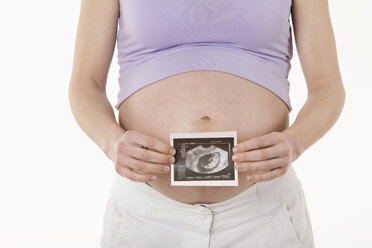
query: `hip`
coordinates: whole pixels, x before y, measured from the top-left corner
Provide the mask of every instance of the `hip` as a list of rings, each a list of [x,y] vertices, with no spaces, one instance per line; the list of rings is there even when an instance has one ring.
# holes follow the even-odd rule
[[[249,244],[253,247],[313,247],[313,241],[311,223],[301,184],[292,165],[285,175],[270,181],[255,183],[245,191],[227,200],[216,203],[206,204],[188,204],[173,200],[155,190],[146,184],[131,181],[118,175],[112,189],[105,213],[104,231],[102,238],[103,247],[244,247]]]

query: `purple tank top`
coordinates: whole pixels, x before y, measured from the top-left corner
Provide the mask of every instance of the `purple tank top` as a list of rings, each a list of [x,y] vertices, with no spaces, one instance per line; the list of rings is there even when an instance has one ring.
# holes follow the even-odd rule
[[[170,76],[184,72],[202,70],[209,70],[220,71],[236,75],[252,81],[271,91],[287,105],[289,112],[292,110],[289,95],[289,86],[288,75],[291,68],[292,50],[292,30],[289,20],[293,0],[145,0],[119,0],[120,5],[119,28],[117,36],[118,62],[120,69],[118,78],[120,89],[115,107],[119,109],[120,104],[131,95],[140,89],[150,84]]]

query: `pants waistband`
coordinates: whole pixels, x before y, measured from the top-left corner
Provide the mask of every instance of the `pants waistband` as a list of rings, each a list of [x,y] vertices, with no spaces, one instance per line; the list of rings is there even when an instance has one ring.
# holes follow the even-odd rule
[[[143,183],[134,182],[128,179],[118,175],[111,190],[111,197],[115,198],[116,202],[124,208],[139,212],[148,212],[151,208],[166,209],[166,211],[181,213],[188,215],[203,213],[221,213],[242,206],[249,212],[253,214],[259,211],[264,211],[285,201],[298,193],[302,190],[301,184],[292,165],[291,165],[283,176],[269,181],[257,182],[241,193],[227,200],[221,202],[209,204],[187,204],[171,199],[157,191],[147,184]]]

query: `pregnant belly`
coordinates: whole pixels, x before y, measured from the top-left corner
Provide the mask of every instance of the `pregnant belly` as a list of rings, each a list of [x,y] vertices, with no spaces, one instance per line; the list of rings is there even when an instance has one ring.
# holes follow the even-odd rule
[[[288,109],[284,102],[270,91],[246,79],[227,73],[216,71],[192,71],[171,76],[142,88],[133,94],[122,103],[119,109],[119,125],[126,130],[137,130],[169,144],[169,134],[175,132],[192,132],[237,131],[237,144],[250,138],[266,134],[273,131],[282,131],[288,127],[289,118]],[[153,188],[168,197],[181,202],[190,204],[201,203],[213,203],[223,201],[235,196],[251,186],[251,182],[245,180],[246,173],[239,172],[239,186],[235,187],[227,186],[194,186],[190,187],[184,186],[170,186],[170,174],[157,175],[157,180],[150,183]]]

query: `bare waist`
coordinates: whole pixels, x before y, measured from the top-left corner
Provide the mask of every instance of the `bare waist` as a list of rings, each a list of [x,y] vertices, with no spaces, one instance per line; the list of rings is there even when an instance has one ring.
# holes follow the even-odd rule
[[[237,143],[253,137],[262,135],[274,131],[282,131],[288,127],[289,117],[288,110],[284,102],[271,92],[260,86],[245,79],[230,74],[206,71],[197,71],[164,80],[146,87],[134,94],[121,105],[119,112],[120,125],[126,130],[137,130],[169,144],[169,134],[180,132],[194,132],[237,131]],[[170,173],[157,176],[157,180],[150,183],[153,188],[168,197],[184,203],[213,203],[228,199],[242,192],[252,184],[245,179],[246,174],[239,172],[239,187],[213,186],[170,186]]]

